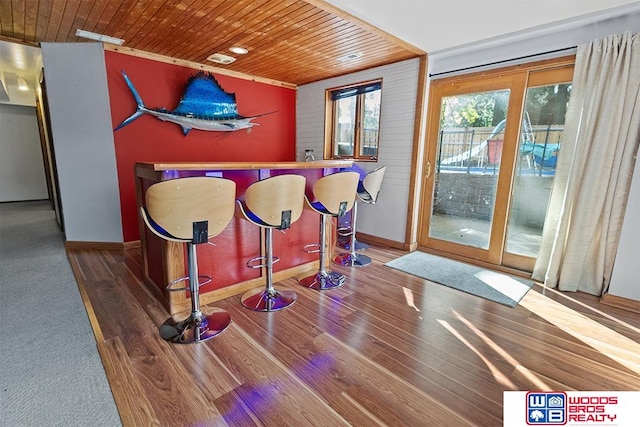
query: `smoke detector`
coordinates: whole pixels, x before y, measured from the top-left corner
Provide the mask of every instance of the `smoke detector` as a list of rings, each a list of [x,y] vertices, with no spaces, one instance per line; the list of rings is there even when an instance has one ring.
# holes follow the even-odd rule
[[[214,62],[219,64],[226,65],[233,63],[236,59],[236,58],[220,53],[215,53],[207,57],[207,60]]]

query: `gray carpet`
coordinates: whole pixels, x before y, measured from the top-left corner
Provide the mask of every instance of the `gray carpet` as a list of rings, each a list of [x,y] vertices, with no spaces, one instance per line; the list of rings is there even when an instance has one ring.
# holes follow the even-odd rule
[[[508,306],[515,307],[533,285],[532,281],[501,273],[468,264],[421,252],[415,251],[386,263],[386,266],[420,277],[424,279]]]
[[[0,204],[0,426],[93,426],[122,426],[97,348],[96,342],[64,248],[63,236],[56,223],[54,213],[47,201]]]

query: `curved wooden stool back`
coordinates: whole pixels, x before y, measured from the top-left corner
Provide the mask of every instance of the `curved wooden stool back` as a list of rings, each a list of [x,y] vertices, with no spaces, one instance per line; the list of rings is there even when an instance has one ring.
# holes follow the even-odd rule
[[[310,207],[320,213],[327,214],[334,216],[340,216],[351,210],[355,201],[359,177],[358,172],[339,172],[325,176],[317,180],[313,187],[313,198],[316,202],[310,202],[308,195],[307,198]]]
[[[370,172],[366,175],[358,189],[358,198],[366,203],[375,204],[377,200],[386,170],[386,166],[382,166]]]
[[[303,286],[318,290],[332,289],[343,285],[346,279],[344,275],[326,269],[325,262],[327,247],[327,217],[342,217],[346,212],[350,211],[355,204],[356,194],[360,175],[356,172],[338,172],[324,177],[317,180],[313,187],[313,196],[305,195],[308,206],[313,210],[321,215],[319,234],[319,243],[308,244],[303,248],[307,253],[319,253],[319,269],[316,273],[299,278],[298,282]]]
[[[304,206],[304,196],[306,181],[305,176],[290,174],[271,177],[251,184],[247,189],[243,200],[237,200],[240,210],[245,219],[264,229],[264,255],[249,260],[246,265],[250,268],[265,268],[266,274],[266,283],[264,287],[251,290],[245,293],[241,298],[241,302],[245,307],[255,311],[270,312],[280,310],[289,306],[295,302],[297,297],[294,291],[287,289],[275,289],[273,285],[273,264],[280,259],[273,256],[273,246],[272,241],[274,229],[285,230],[301,217]]]
[[[235,182],[227,179],[212,177],[188,177],[159,182],[152,185],[147,189],[145,196],[145,205],[140,208],[141,215],[148,228],[156,235],[166,240],[186,243],[188,252],[188,276],[176,279],[167,286],[168,291],[180,291],[188,289],[191,294],[191,314],[185,320],[179,320],[172,316],[160,328],[160,336],[171,343],[192,343],[205,341],[217,335],[230,324],[230,315],[224,310],[217,308],[208,309],[206,314],[201,311],[199,300],[199,287],[212,279],[207,276],[198,276],[196,245],[208,242],[209,238],[216,236],[224,230],[234,216],[236,187]],[[174,284],[189,281],[189,286],[176,289]]]
[[[227,179],[212,177],[188,177],[159,182],[149,187],[145,195],[145,204],[146,212],[143,212],[143,218],[152,232],[167,240],[185,242],[193,240],[192,226],[193,222],[208,221],[208,238],[215,237],[225,229],[233,217],[235,210],[236,187],[235,182]],[[146,213],[162,229],[165,233],[150,225]]]
[[[290,224],[298,220],[302,213],[304,206],[304,195],[306,180],[302,175],[285,174],[268,178],[251,184],[246,190],[243,203],[240,204],[242,211],[247,219],[260,227],[289,228],[282,222],[282,212],[290,211]]]

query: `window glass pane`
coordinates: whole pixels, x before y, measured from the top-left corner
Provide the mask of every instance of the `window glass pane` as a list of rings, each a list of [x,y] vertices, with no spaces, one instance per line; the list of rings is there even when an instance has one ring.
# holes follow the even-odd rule
[[[555,171],[557,156],[560,151],[565,121],[565,115],[569,100],[572,84],[566,83],[531,88],[527,89],[524,118],[519,143],[519,154],[510,214],[506,247],[507,252],[534,258],[538,256],[543,227]]]
[[[443,97],[441,103],[441,112],[435,180],[429,235],[435,238],[484,249],[488,248],[496,194],[509,95],[508,89],[497,91],[474,93]]]
[[[363,126],[361,139],[360,156],[377,157],[378,153],[379,122],[380,118],[380,110],[381,90],[380,89],[363,94],[364,99],[363,118]]]
[[[351,96],[334,101],[335,103],[334,132],[334,155],[343,157],[354,155],[354,144],[356,117],[356,96]]]

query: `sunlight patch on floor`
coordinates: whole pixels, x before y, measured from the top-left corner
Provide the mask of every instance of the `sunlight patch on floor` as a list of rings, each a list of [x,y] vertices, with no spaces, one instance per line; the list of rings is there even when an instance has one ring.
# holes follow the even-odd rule
[[[517,388],[515,384],[509,380],[509,378],[497,367],[475,347],[468,341],[452,326],[446,321],[442,320],[438,320],[439,323],[453,335],[457,338],[480,358],[490,371],[498,383],[512,390],[516,390]]]
[[[476,327],[474,326],[472,322],[467,319],[455,310],[452,310],[453,315],[482,340],[496,353],[503,359],[511,365],[518,371],[539,390],[549,390],[552,388],[543,381],[534,373],[524,366],[510,354],[489,337]]]
[[[534,313],[566,333],[578,339],[603,354],[640,375],[640,343],[633,340],[600,323],[561,304],[537,292],[530,292],[521,300],[519,305]]]
[[[527,293],[530,287],[515,279],[504,274],[487,270],[483,270],[473,275],[490,287],[496,290],[514,301],[518,301]]]
[[[409,289],[405,287],[403,287],[403,292],[408,306],[413,308],[417,311],[420,312],[420,311],[415,304],[412,290]]]

